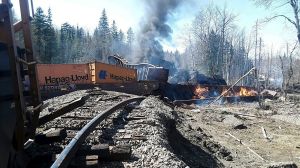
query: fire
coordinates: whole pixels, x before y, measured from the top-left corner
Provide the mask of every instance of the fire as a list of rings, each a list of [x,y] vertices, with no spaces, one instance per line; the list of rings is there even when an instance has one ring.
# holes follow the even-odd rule
[[[253,89],[245,87],[239,87],[233,88],[227,91],[228,88],[226,87],[224,87],[221,94],[225,97],[241,96],[243,97],[252,96],[257,96],[257,92]]]
[[[241,87],[240,90],[240,92],[238,92],[237,96],[257,96],[257,92],[255,90],[246,88],[245,87]]]
[[[195,96],[193,97],[195,98],[204,99],[208,96],[209,90],[209,88],[207,87],[202,87],[199,85],[197,85],[194,91]]]
[[[232,90],[228,90],[228,92],[226,87],[225,86],[222,90],[221,95],[225,96],[223,97],[228,97],[232,96]]]
[[[224,96],[225,97],[241,97],[256,96],[259,94],[253,89],[255,88],[238,86],[230,88],[229,86],[217,86],[219,87],[213,86],[202,86],[198,84],[198,85],[194,87],[194,94],[193,99],[198,99],[215,98],[220,95]],[[211,96],[213,97],[210,97]]]

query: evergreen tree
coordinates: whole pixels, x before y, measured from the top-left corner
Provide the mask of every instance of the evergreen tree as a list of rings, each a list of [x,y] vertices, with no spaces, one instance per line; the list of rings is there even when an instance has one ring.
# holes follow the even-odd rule
[[[85,54],[83,50],[86,42],[84,29],[78,26],[76,28],[76,36],[74,45],[73,49],[74,47],[74,58],[73,56],[74,61],[78,62]]]
[[[105,63],[107,55],[118,53],[120,55],[128,55],[134,39],[134,35],[132,29],[128,29],[126,36],[122,30],[117,28],[117,24],[114,20],[110,26],[105,8],[103,9],[98,25],[93,35],[91,35],[79,26],[75,27],[66,22],[59,27],[61,28],[55,29],[53,25],[51,8],[49,8],[46,15],[42,9],[39,6],[36,11],[35,17],[32,23],[33,29],[33,40],[35,52],[40,63],[68,63],[79,62],[83,60],[87,60],[90,61],[96,59]]]
[[[127,32],[127,44],[129,47],[130,49],[132,46],[132,44],[134,40],[134,34],[132,28],[130,27]]]
[[[121,52],[120,51],[120,46],[119,39],[118,28],[117,28],[115,20],[114,19],[111,27],[111,36],[112,38],[111,51],[113,54]]]
[[[107,57],[110,53],[111,42],[111,38],[109,26],[108,19],[105,9],[103,9],[102,14],[102,15],[100,18],[98,26],[97,31],[95,34],[98,36],[96,37],[98,50],[96,52],[96,58],[101,60],[104,61],[105,57]]]
[[[124,44],[125,40],[125,36],[124,32],[120,29],[119,32],[119,40],[121,44]]]
[[[35,16],[33,22],[33,33],[34,37],[33,39],[35,52],[39,61],[42,62],[48,62],[45,58],[45,38],[44,40],[45,35],[45,31],[47,23],[47,19],[41,7],[38,7],[36,11]]]
[[[55,55],[57,55],[57,44],[56,33],[52,23],[52,13],[50,7],[48,10],[48,14],[46,18],[46,23],[44,32],[45,48],[45,63],[52,63],[54,60]]]
[[[48,15],[45,15],[42,9],[43,8],[38,7],[33,21],[32,23],[33,29],[33,41],[35,52],[40,63],[52,63],[54,59],[54,56],[57,55],[57,42],[55,29],[54,29],[52,21],[52,15],[50,7],[48,10]]]
[[[112,39],[116,41],[120,40],[119,39],[118,28],[117,28],[115,20],[113,20],[112,27],[111,26],[111,31]]]
[[[134,34],[132,29],[131,26],[127,31],[126,49],[127,48],[126,54],[128,57],[128,58],[130,58],[129,56],[132,54],[132,50],[134,38]]]
[[[72,53],[72,45],[75,38],[75,28],[68,23],[67,22],[63,24],[62,24],[60,32],[60,44],[61,56],[61,60],[64,62],[62,63],[74,62],[75,58],[74,53]]]

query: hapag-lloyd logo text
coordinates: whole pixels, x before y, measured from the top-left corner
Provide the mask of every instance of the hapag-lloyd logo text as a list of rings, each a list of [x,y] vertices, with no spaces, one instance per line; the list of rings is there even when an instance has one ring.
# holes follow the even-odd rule
[[[51,76],[45,77],[45,83],[48,84],[59,84],[74,83],[80,81],[88,81],[89,79],[89,78],[88,74],[84,75],[72,75],[64,77],[53,77]]]
[[[131,81],[135,80],[135,79],[128,76],[121,76],[110,73],[106,72],[108,71],[102,70],[101,70],[98,75],[99,79],[103,79],[103,80],[107,79],[108,76],[110,79],[116,80],[120,80],[124,82],[125,81]]]

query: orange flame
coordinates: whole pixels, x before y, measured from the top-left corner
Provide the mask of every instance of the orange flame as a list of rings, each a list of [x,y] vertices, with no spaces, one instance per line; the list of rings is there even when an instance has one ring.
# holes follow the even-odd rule
[[[225,97],[241,96],[245,97],[248,96],[257,96],[257,92],[254,90],[250,88],[244,87],[240,87],[239,91],[236,89],[231,89],[227,91],[228,88],[224,87],[221,94]]]
[[[237,96],[257,96],[257,92],[255,90],[246,88],[245,87],[241,87],[239,92],[238,92]]]
[[[202,87],[199,85],[197,85],[194,91],[195,96],[194,97],[194,98],[205,99],[206,98],[209,91],[209,88],[207,87]]]

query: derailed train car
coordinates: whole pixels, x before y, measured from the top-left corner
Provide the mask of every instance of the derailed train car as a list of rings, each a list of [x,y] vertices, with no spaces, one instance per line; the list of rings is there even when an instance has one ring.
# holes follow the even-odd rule
[[[116,84],[122,84],[136,82],[137,80],[137,74],[135,69],[124,68],[99,62],[92,62],[94,63],[78,64],[38,64],[37,66],[38,78],[41,92],[43,97],[46,98],[80,89],[90,88],[96,85],[103,86],[107,85]]]
[[[128,64],[128,62],[120,57],[114,56],[109,56],[108,58],[109,64],[98,62],[94,62],[83,64],[37,64],[38,80],[39,80],[40,90],[43,98],[47,98],[67,93],[75,90],[91,88],[97,86],[103,89],[141,95],[149,94],[159,89],[160,83],[164,83],[168,81],[169,70],[146,63],[136,64]]]

